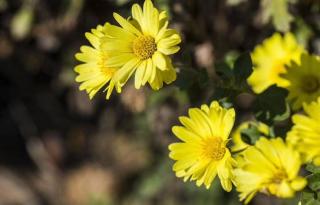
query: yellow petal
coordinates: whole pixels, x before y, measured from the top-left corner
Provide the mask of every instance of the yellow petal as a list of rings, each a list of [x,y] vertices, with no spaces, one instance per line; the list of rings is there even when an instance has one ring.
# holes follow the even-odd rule
[[[136,73],[135,74],[135,88],[138,89],[140,88],[142,84],[142,80],[144,75],[146,71],[146,61],[142,61],[142,62],[137,69]]]
[[[177,53],[180,49],[180,47],[179,46],[176,46],[168,48],[166,47],[158,47],[158,50],[164,54],[167,55],[171,55]]]
[[[133,18],[137,20],[140,25],[143,24],[143,13],[141,8],[138,4],[134,4],[132,7],[132,14]]]
[[[131,41],[133,41],[136,37],[133,33],[128,30],[122,28],[114,25],[109,24],[107,25],[106,26],[106,30],[107,36],[111,36],[113,38],[121,39],[125,39]]]
[[[86,37],[89,41],[94,47],[94,48],[99,49],[100,47],[100,39],[96,36],[89,32],[86,32],[85,35]]]
[[[121,68],[115,73],[114,78],[113,78],[115,82],[119,82],[120,84],[124,84],[130,77],[135,70],[137,65],[140,61],[138,58],[133,58],[128,62]]]
[[[181,126],[175,126],[172,128],[172,132],[181,140],[185,142],[195,142],[199,141],[200,136],[199,136],[195,133]]]
[[[113,14],[113,15],[116,21],[125,29],[138,36],[141,35],[141,32],[138,30],[131,24],[125,19],[123,17],[116,13]]]
[[[303,189],[307,184],[307,180],[305,178],[299,177],[295,179],[291,182],[291,186],[294,190],[299,191]]]
[[[167,66],[167,62],[165,56],[161,53],[157,51],[153,54],[152,59],[155,64],[160,70],[164,70],[168,69]]]
[[[120,54],[116,56],[108,58],[108,60],[106,62],[106,67],[114,68],[123,66],[125,64],[129,61],[134,58],[136,58],[134,54],[128,53],[123,53],[121,54]]]
[[[179,35],[177,34],[172,34],[171,36],[166,38],[162,38],[158,43],[158,47],[162,48],[166,48],[168,49],[177,45],[180,43],[181,43],[181,39]]]
[[[155,37],[158,31],[159,23],[159,15],[158,11],[154,7],[151,0],[146,0],[144,3],[143,10],[144,18],[145,24],[146,22],[144,33],[145,31],[147,35],[148,34],[154,37]]]
[[[151,59],[147,59],[146,62],[146,69],[145,73],[143,77],[142,83],[145,84],[150,78],[152,74],[153,70],[154,68],[155,70],[155,68]]]

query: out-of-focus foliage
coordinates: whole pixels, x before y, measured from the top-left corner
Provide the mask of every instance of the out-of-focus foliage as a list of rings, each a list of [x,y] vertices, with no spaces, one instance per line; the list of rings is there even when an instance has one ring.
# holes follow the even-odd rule
[[[289,31],[290,27],[290,23],[293,21],[294,17],[290,14],[289,9],[289,4],[297,3],[295,2],[298,0],[261,0],[262,20],[262,21],[266,23],[267,22],[272,21],[273,25],[274,25],[276,30],[284,32]]]
[[[311,53],[320,54],[320,23],[319,19],[320,5],[318,0],[295,1],[201,0],[155,0],[156,7],[166,10],[170,18],[171,27],[179,31],[183,39],[182,48],[174,59],[178,74],[176,82],[155,93],[150,88],[136,89],[132,86],[125,87],[121,96],[115,96],[107,103],[103,94],[98,95],[90,102],[85,93],[78,91],[78,85],[74,82],[75,74],[72,69],[76,64],[74,57],[80,46],[86,43],[84,33],[106,21],[116,24],[111,14],[116,11],[127,17],[133,3],[143,4],[143,0],[40,0],[36,1],[20,0],[0,0],[0,88],[1,92],[0,99],[0,204],[53,205],[180,205],[200,205],[213,204],[240,205],[237,192],[225,193],[221,188],[218,181],[214,181],[210,189],[198,188],[191,182],[184,183],[177,179],[171,169],[173,164],[168,158],[167,146],[175,140],[171,131],[171,126],[178,123],[177,116],[186,115],[188,108],[207,103],[214,99],[226,107],[234,106],[237,111],[236,125],[248,120],[253,120],[257,117],[270,125],[271,135],[266,137],[284,136],[291,125],[290,117],[292,114],[282,99],[287,95],[282,89],[272,87],[265,94],[255,95],[245,81],[252,69],[250,53],[255,46],[271,35],[276,30],[290,30]],[[302,198],[302,204],[319,204],[318,177],[318,166],[311,169],[309,164],[307,174],[310,174],[309,185],[301,196],[286,200],[282,200],[258,194],[250,204],[256,205],[295,204]],[[252,126],[242,132],[243,139],[253,145],[262,135]],[[272,98],[272,105],[266,101],[267,97]]]
[[[28,35],[31,30],[32,25],[34,17],[34,8],[37,1],[38,0],[25,0],[19,10],[12,19],[11,26],[11,32],[13,37],[19,40],[20,38],[20,40],[24,38]]]

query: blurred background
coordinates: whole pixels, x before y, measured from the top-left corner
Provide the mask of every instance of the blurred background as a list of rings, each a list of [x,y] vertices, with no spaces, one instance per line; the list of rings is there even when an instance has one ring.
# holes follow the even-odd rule
[[[0,145],[0,205],[194,205],[235,205],[239,204],[236,192],[224,193],[217,182],[207,191],[204,187],[198,188],[192,182],[183,183],[171,170],[173,162],[168,158],[168,144],[177,140],[171,133],[171,126],[178,123],[178,116],[186,114],[188,108],[210,102],[215,92],[212,85],[217,77],[214,73],[214,65],[220,61],[232,61],[239,53],[252,50],[254,46],[277,30],[294,32],[300,42],[312,53],[320,54],[320,0],[260,0],[154,0],[155,4],[163,10],[167,10],[171,19],[171,26],[179,31],[183,37],[182,49],[175,57],[175,63],[181,73],[175,83],[153,93],[148,87],[136,91],[130,82],[120,95],[113,95],[109,101],[105,101],[105,95],[101,92],[91,102],[85,92],[78,91],[73,68],[77,63],[74,56],[82,44],[88,44],[84,36],[85,32],[107,21],[114,23],[112,12],[116,11],[126,16],[130,16],[130,8],[133,3],[144,3],[136,0],[0,0]],[[238,112],[237,124],[244,120],[252,118],[250,107],[254,97],[250,94],[245,93],[237,97],[235,105]],[[261,205],[296,204],[297,198],[290,201],[280,201],[260,195],[250,204]]]

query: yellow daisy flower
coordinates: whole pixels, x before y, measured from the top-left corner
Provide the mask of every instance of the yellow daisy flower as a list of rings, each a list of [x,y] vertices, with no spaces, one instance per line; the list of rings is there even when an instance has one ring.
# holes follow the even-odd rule
[[[106,97],[108,100],[110,96],[115,85],[113,81],[111,80],[114,75],[116,68],[106,66],[106,61],[108,60],[108,56],[106,52],[101,50],[101,40],[106,34],[102,25],[98,25],[96,29],[92,29],[91,32],[87,32],[85,35],[88,40],[92,46],[83,46],[80,48],[80,52],[75,55],[76,59],[84,63],[76,66],[74,69],[78,74],[76,78],[77,83],[81,81],[80,90],[86,90],[89,96],[91,100],[97,92],[104,86],[109,83],[109,84],[105,90],[108,90]],[[118,92],[120,92],[120,86],[117,87]]]
[[[276,84],[280,87],[286,86],[287,84],[286,80],[282,79],[279,75],[286,72],[286,66],[290,65],[290,62],[293,61],[299,63],[300,56],[304,51],[297,43],[295,38],[292,33],[287,33],[283,36],[276,32],[273,36],[267,39],[260,45],[256,47],[251,55],[254,66],[254,71],[248,79],[248,83],[252,88],[255,93],[261,93],[265,90],[271,85]]]
[[[238,126],[238,127],[232,134],[232,138],[233,144],[232,149],[231,147],[232,152],[238,152],[243,150],[250,146],[250,145],[243,141],[241,136],[241,132],[251,126],[253,126],[257,128],[259,132],[265,136],[269,136],[270,132],[269,127],[265,124],[261,122],[257,122],[252,121],[248,122],[245,122]]]
[[[235,182],[237,190],[240,194],[240,199],[241,201],[245,200],[246,205],[254,197],[257,192],[274,195],[280,198],[289,198],[294,196],[295,192],[301,190],[306,186],[307,182],[305,178],[298,176],[301,164],[299,153],[289,146],[280,138],[267,140],[269,139],[262,137],[256,142],[255,146],[251,146],[244,150],[239,156],[238,163],[238,168],[234,169]]]
[[[138,89],[148,82],[154,90],[158,90],[163,86],[163,82],[168,84],[172,82],[176,79],[176,72],[173,67],[171,60],[169,56],[177,52],[181,48],[177,45],[182,41],[179,35],[174,29],[168,29],[168,22],[166,12],[160,12],[153,6],[151,0],[146,0],[142,9],[138,4],[134,4],[132,8],[132,18],[125,19],[115,12],[114,17],[121,27],[111,25],[107,25],[106,28],[108,34],[103,41],[103,48],[108,54],[110,58],[106,64],[109,67],[121,67],[115,74],[114,81],[123,86],[134,72],[135,74],[135,87]]]
[[[191,181],[196,180],[197,186],[205,185],[207,189],[209,188],[216,175],[220,178],[221,186],[227,191],[231,191],[232,187],[232,170],[235,165],[235,161],[231,156],[230,152],[226,145],[229,141],[228,138],[234,123],[235,117],[235,113],[234,109],[226,109],[220,106],[215,100],[209,107],[206,105],[202,105],[201,109],[195,108],[189,109],[189,117],[180,117],[179,119],[183,126],[174,126],[172,129],[173,133],[183,142],[174,143],[169,146],[170,153],[169,155],[172,159],[177,161],[173,167],[177,177],[183,177],[186,182],[189,178]]]
[[[319,126],[320,118],[320,97],[318,100],[309,104],[305,104],[303,105],[306,115],[301,114],[297,114],[293,115],[292,120],[294,125],[290,132],[288,132],[287,137],[287,142],[292,145],[302,154],[302,158],[305,162],[309,162],[313,161],[315,165],[320,166],[320,124]]]
[[[294,63],[288,68],[287,73],[282,75],[283,78],[289,81],[289,83],[286,87],[289,91],[288,100],[292,103],[292,107],[295,111],[301,108],[303,103],[309,103],[317,99],[320,95],[320,59],[316,56],[311,55],[307,54],[303,54],[301,57],[301,65]]]

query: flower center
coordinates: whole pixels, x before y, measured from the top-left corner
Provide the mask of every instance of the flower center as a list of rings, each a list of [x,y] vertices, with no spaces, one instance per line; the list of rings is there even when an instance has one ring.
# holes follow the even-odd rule
[[[317,92],[320,88],[320,81],[317,77],[313,76],[309,75],[311,76],[306,76],[303,78],[302,79],[302,87],[303,91],[305,91],[307,93],[312,93]]]
[[[157,46],[153,37],[149,36],[140,36],[134,40],[133,43],[133,50],[134,54],[142,60],[145,60],[152,57],[152,56],[157,49]]]
[[[279,169],[274,175],[272,179],[271,178],[272,183],[279,184],[283,181],[283,180],[288,178],[288,176],[285,170],[283,169]]]
[[[224,143],[222,139],[218,137],[212,137],[204,139],[202,147],[202,157],[207,158],[209,158],[216,161],[220,160],[224,157],[226,150]]]

